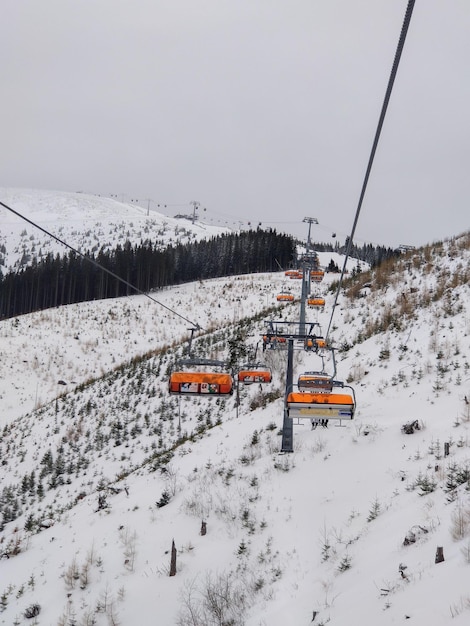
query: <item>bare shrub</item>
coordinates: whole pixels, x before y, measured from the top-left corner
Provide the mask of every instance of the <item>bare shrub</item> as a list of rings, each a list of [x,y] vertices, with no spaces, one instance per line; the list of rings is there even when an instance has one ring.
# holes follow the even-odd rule
[[[136,554],[136,547],[137,535],[136,531],[131,531],[128,527],[124,527],[119,529],[119,538],[123,547],[123,551],[124,561],[125,567],[130,571],[134,571],[134,567]]]
[[[165,479],[166,489],[173,498],[178,491],[179,481],[179,470],[171,464],[167,464],[162,471]]]
[[[470,535],[470,506],[465,506],[460,502],[458,502],[456,508],[453,512],[451,518],[452,523],[450,530],[452,538],[456,541],[460,540],[469,535]]]
[[[450,609],[451,617],[454,618],[461,614],[465,610],[470,609],[470,597],[468,596],[466,597],[461,597],[457,603],[450,605]]]
[[[69,566],[65,571],[63,575],[64,581],[67,589],[70,590],[74,588],[77,580],[79,580],[80,576],[79,569],[75,557]]]
[[[247,608],[247,596],[242,584],[233,574],[224,572],[216,575],[208,573],[204,581],[199,586],[194,579],[184,589],[182,597],[182,607],[177,622],[178,626],[219,626],[224,624],[232,626],[243,626],[245,622],[244,618]]]
[[[80,583],[80,587],[82,590],[86,588],[88,586],[90,578],[89,574],[90,570],[90,563],[87,561],[82,565],[79,576]]]
[[[467,564],[470,564],[470,540],[468,540],[466,544],[461,548],[461,552]]]

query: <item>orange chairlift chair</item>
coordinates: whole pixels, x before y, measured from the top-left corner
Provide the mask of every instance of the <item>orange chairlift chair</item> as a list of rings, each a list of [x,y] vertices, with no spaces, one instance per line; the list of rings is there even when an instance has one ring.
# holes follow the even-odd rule
[[[263,384],[272,382],[272,374],[271,369],[261,364],[251,365],[249,364],[244,366],[239,370],[238,375],[238,381],[246,385],[249,384],[258,383]]]
[[[310,277],[311,281],[316,282],[320,282],[323,280],[324,276],[324,271],[320,269],[312,269],[310,272]]]
[[[231,374],[222,372],[194,371],[176,371],[171,373],[169,383],[169,390],[170,394],[179,395],[217,396],[233,394],[233,378]]]
[[[317,296],[309,296],[307,300],[307,305],[311,308],[324,308],[325,304],[325,300],[323,297]]]
[[[189,358],[178,362],[179,370],[171,372],[169,380],[169,393],[173,395],[192,395],[208,397],[213,396],[219,396],[232,394],[234,390],[234,382],[232,374],[227,372],[227,363],[223,361],[201,358],[191,358],[191,351],[193,335],[196,329],[191,329],[191,337],[189,341]],[[216,368],[226,371],[213,371]]]
[[[294,302],[294,296],[292,293],[286,292],[282,292],[277,295],[277,301],[282,302]]]
[[[352,420],[354,416],[355,408],[355,404],[354,392],[351,387],[352,394],[331,392],[329,393],[317,392],[313,393],[309,392],[292,392],[288,394],[287,401],[287,409],[289,417],[304,418],[336,419],[343,420],[347,419]]]
[[[323,371],[305,372],[298,377],[297,386],[298,392],[292,390],[287,395],[286,404],[289,417],[298,418],[352,420],[356,409],[356,402],[354,389],[341,381],[335,380],[336,366],[333,349],[331,349],[334,371],[332,377]],[[340,393],[336,392],[335,387],[346,391]]]

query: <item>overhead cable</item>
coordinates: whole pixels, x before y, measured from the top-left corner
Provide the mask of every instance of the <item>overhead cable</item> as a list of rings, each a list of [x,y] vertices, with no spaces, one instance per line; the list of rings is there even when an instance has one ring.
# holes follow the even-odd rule
[[[15,215],[41,231],[76,254],[89,262],[93,265],[122,283],[129,287],[137,293],[144,296],[165,309],[169,312],[187,322],[193,326],[198,330],[202,330],[200,326],[166,305],[154,298],[149,294],[141,290],[134,285],[100,264],[91,257],[79,251],[66,242],[50,232],[20,213],[4,203],[5,202],[0,201],[0,205]]]
[[[352,243],[370,174],[376,151],[394,83],[410,22],[415,2],[415,0],[409,0],[405,14],[404,20],[392,68],[375,136],[365,175],[352,229],[349,238],[342,270],[339,281],[338,287],[336,291],[335,298],[327,331],[324,339],[327,340],[333,319],[346,268],[347,261],[352,247]]]

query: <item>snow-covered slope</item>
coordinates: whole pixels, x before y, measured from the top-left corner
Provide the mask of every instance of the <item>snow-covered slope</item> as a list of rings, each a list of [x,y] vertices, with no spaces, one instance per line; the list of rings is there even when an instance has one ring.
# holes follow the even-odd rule
[[[357,412],[354,421],[311,430],[309,421],[294,425],[294,453],[280,455],[286,354],[280,349],[258,354],[273,369],[274,381],[269,387],[242,387],[239,408],[234,395],[226,399],[175,398],[167,394],[168,374],[188,333],[187,324],[140,296],[64,307],[0,322],[2,356],[2,407],[6,407],[0,446],[0,494],[4,519],[0,540],[0,624],[32,623],[23,614],[38,612],[36,624],[207,625],[224,623],[249,626],[395,624],[407,621],[418,626],[464,625],[470,616],[470,500],[469,496],[470,390],[469,237],[417,252],[348,286],[338,300],[330,338],[337,347],[337,378],[351,383],[356,390]],[[275,294],[287,287],[300,296],[300,281],[288,281],[282,273],[244,276],[181,286],[155,295],[166,304],[207,329],[195,343],[202,355],[223,358],[229,342],[241,333],[248,347],[259,345],[265,317],[294,321],[298,315],[298,303],[279,306]],[[327,288],[336,277],[329,274],[318,287],[327,302],[324,312],[309,311],[309,318],[327,328],[335,296]],[[321,357],[296,350],[294,373],[321,368]],[[176,576],[169,576],[172,541],[176,548]],[[403,433],[403,424],[418,423],[412,434]],[[443,548],[444,562],[435,563],[436,549]]]
[[[163,247],[173,243],[185,243],[215,236],[228,231],[228,229],[206,224],[199,220],[177,219],[163,215],[150,207],[146,209],[134,204],[126,204],[110,198],[71,192],[0,188],[0,200],[8,206],[81,252],[96,252],[102,248],[109,249],[129,241],[134,244],[150,239]],[[5,208],[0,206],[0,265],[6,271],[29,264],[35,258],[39,260],[49,253],[64,255],[68,252],[67,248]]]

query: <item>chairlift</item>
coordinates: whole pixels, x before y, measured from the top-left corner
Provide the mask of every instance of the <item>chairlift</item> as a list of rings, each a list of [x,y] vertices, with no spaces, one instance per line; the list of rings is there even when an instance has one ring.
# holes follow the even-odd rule
[[[288,394],[286,404],[289,418],[302,418],[339,419],[341,420],[346,419],[353,420],[356,403],[353,389],[351,388],[351,394],[347,393],[303,392],[292,392]]]
[[[309,351],[313,351],[318,352],[318,350],[326,347],[326,342],[324,338],[320,337],[311,337],[309,336],[304,339],[304,350]]]
[[[176,371],[170,374],[169,387],[169,393],[173,395],[221,396],[222,395],[229,395],[233,393],[233,379],[230,373],[216,372],[180,371]]]
[[[307,351],[317,350],[317,344],[315,338],[310,337],[306,337],[304,340],[304,349]]]
[[[263,352],[267,348],[274,349],[280,345],[285,345],[287,342],[286,338],[282,336],[264,334],[262,338],[263,340]]]
[[[232,375],[226,371],[212,371],[216,368],[223,370],[229,369],[225,361],[192,357],[192,341],[196,328],[190,328],[191,333],[188,350],[189,358],[185,359],[179,361],[178,366],[179,370],[175,371],[170,374],[169,385],[169,393],[173,395],[194,395],[207,397],[212,396],[231,395],[234,390],[234,381]]]
[[[292,293],[286,292],[282,292],[277,295],[277,301],[282,302],[293,302],[294,300],[294,296]]]
[[[246,385],[256,383],[264,384],[272,382],[272,373],[269,367],[260,364],[247,364],[240,369],[238,373],[238,381]]]
[[[280,347],[287,347],[287,340],[291,339],[300,344],[307,350],[318,352],[320,342],[324,347],[325,343],[321,336],[320,325],[316,322],[307,322],[303,324],[299,322],[289,321],[277,321],[271,320],[266,322],[267,326],[266,330],[263,336],[263,352],[267,348],[274,349]]]
[[[324,271],[320,269],[310,270],[310,277],[311,281],[316,282],[320,282],[323,280],[324,276]]]
[[[313,371],[311,372],[305,372],[299,375],[297,385],[299,391],[310,390],[316,393],[327,393],[332,391],[333,387],[333,379],[327,373]]]
[[[354,388],[335,379],[336,371],[336,365],[333,348],[331,352],[333,364],[333,374],[329,375],[324,371],[305,372],[299,376],[297,386],[298,392],[290,391],[287,396],[286,405],[289,417],[304,418],[337,419],[353,419],[356,405]],[[335,387],[345,388],[351,391],[346,393],[338,393],[334,391]]]
[[[325,300],[323,297],[317,296],[310,296],[307,300],[307,305],[311,308],[324,308],[325,304]]]

